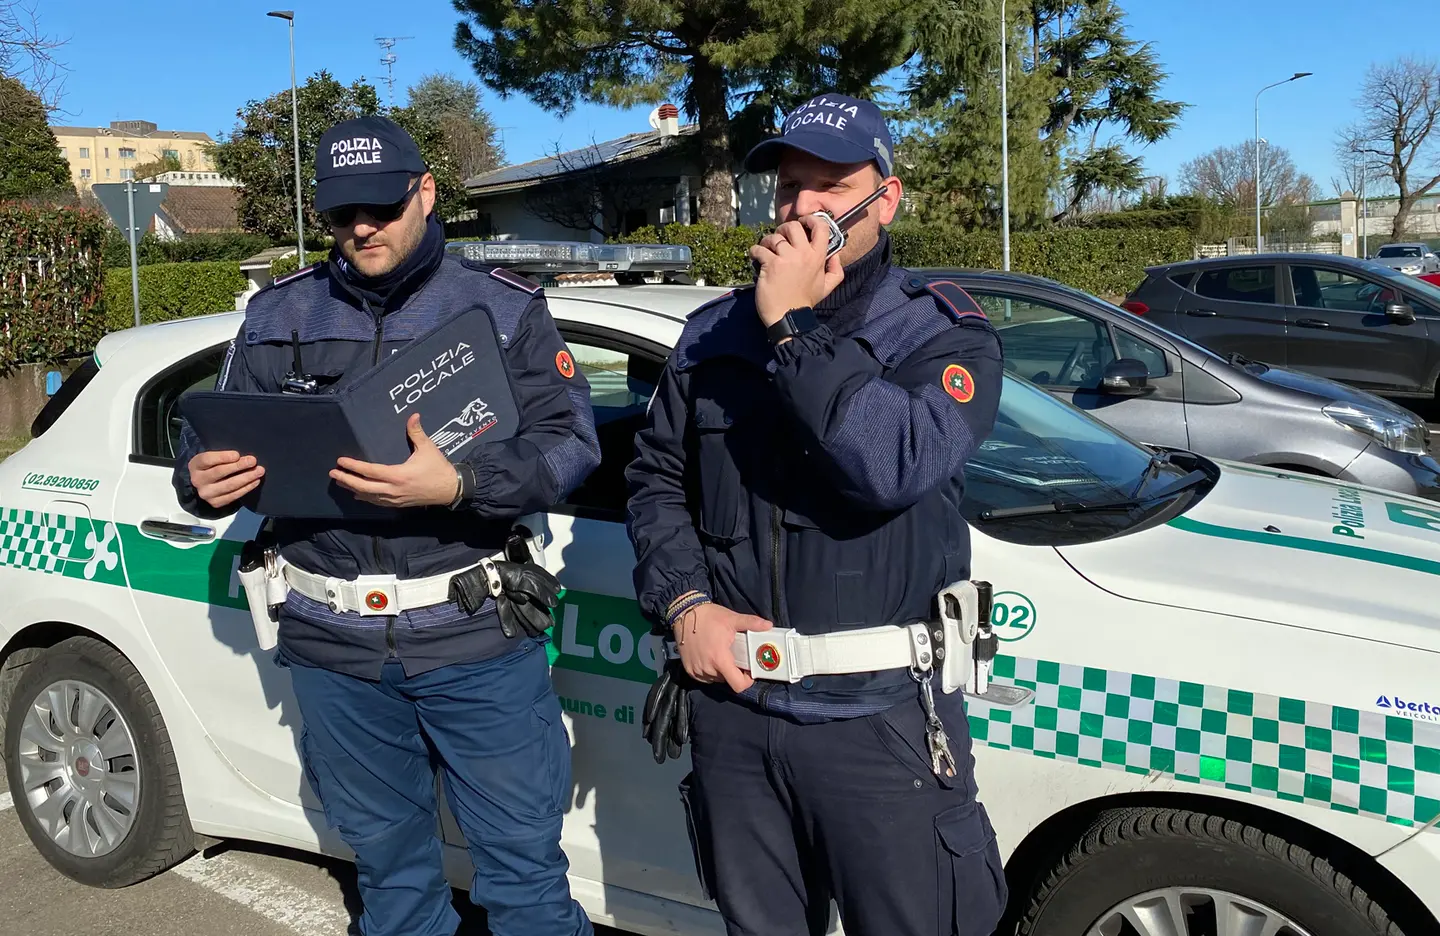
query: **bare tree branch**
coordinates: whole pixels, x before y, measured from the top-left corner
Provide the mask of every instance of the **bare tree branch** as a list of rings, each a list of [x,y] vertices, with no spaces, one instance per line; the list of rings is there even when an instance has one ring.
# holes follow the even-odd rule
[[[36,9],[37,0],[0,0],[0,74],[18,79],[38,95],[49,113],[57,111],[62,97],[66,68],[54,55],[66,42],[41,32]]]
[[[1404,238],[1413,206],[1440,183],[1440,136],[1434,132],[1440,120],[1440,67],[1432,60],[1401,58],[1387,64],[1370,66],[1356,104],[1364,116],[1343,133],[1336,152],[1341,164],[1359,159],[1366,163],[1380,163],[1400,194],[1391,237]],[[1419,180],[1411,176],[1413,172],[1419,172]]]
[[[571,152],[561,152],[557,145],[552,155],[558,166],[558,178],[524,190],[526,210],[541,220],[579,231],[599,233],[607,238],[621,235],[627,213],[648,206],[658,194],[673,188],[673,180],[635,175],[633,168],[621,168],[605,163],[593,141],[589,147]]]

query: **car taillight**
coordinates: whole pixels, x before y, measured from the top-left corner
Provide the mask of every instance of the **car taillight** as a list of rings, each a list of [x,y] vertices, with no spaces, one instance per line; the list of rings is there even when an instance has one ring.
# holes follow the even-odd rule
[[[1144,303],[1137,300],[1128,300],[1121,303],[1121,307],[1130,312],[1138,316],[1142,316],[1149,312],[1149,307]]]

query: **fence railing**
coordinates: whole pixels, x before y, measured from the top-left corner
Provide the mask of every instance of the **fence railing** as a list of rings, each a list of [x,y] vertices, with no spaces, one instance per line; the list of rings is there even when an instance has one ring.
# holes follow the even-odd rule
[[[1228,256],[1252,255],[1257,253],[1253,238],[1246,239],[1235,238],[1226,242],[1197,245],[1195,253],[1197,259],[1204,259]],[[1338,242],[1318,241],[1304,242],[1267,242],[1262,246],[1265,253],[1305,253],[1337,255],[1341,253],[1341,246]]]

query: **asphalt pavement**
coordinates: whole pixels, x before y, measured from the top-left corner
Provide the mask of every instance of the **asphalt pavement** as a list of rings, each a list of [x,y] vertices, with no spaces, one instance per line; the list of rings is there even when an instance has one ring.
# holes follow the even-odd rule
[[[0,936],[196,936],[346,936],[359,930],[352,927],[359,904],[353,865],[280,848],[225,842],[215,844],[161,875],[127,888],[108,890],[81,885],[56,872],[32,846],[6,796],[0,802]],[[463,892],[454,891],[455,905],[463,920],[455,936],[487,936],[483,913],[472,906]],[[627,936],[620,931],[596,926],[597,936]]]

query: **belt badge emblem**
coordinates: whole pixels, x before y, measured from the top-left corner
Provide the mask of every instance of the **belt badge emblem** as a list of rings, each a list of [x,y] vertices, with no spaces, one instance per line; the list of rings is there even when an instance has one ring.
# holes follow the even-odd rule
[[[383,611],[388,605],[388,598],[385,593],[377,590],[369,592],[365,597],[365,601],[368,608],[375,611]]]
[[[756,652],[756,663],[767,672],[774,672],[781,664],[781,655],[777,646],[769,642],[760,646]]]

